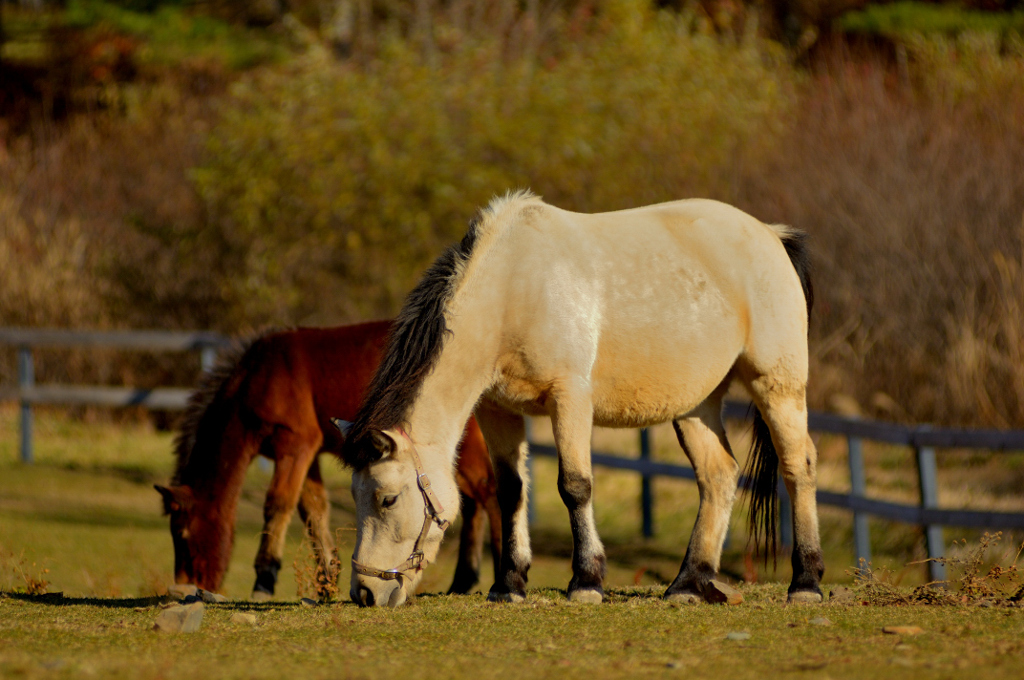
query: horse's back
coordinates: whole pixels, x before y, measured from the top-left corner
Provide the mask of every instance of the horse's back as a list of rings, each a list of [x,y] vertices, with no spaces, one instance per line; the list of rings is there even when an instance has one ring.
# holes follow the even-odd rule
[[[240,395],[249,411],[267,427],[282,426],[292,428],[317,427],[323,432],[325,450],[340,450],[340,444],[329,421],[332,417],[353,419],[363,393],[379,361],[389,322],[381,321],[331,328],[300,328],[270,333],[255,341],[242,361],[246,376],[244,394]]]

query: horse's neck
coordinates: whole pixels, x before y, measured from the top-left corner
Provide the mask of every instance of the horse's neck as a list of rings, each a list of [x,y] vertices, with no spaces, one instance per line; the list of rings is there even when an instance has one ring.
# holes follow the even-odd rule
[[[450,316],[450,334],[435,367],[425,379],[409,414],[408,420],[414,440],[425,448],[443,452],[443,463],[452,466],[458,442],[475,405],[492,380],[500,332],[496,310],[473,309],[476,305],[468,304]],[[491,332],[481,332],[488,327]]]
[[[233,515],[249,464],[254,457],[253,439],[236,414],[232,414],[223,428],[216,432],[200,430],[196,438],[196,443],[188,464],[181,474],[181,482],[190,485],[196,494],[208,500],[212,510],[220,514]]]

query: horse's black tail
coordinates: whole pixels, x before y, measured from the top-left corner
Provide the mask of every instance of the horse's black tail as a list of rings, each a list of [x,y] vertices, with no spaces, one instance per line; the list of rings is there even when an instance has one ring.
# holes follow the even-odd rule
[[[774,228],[779,235],[791,262],[799,278],[805,297],[808,320],[810,322],[814,299],[814,293],[811,278],[810,258],[807,246],[807,236],[804,232],[788,227],[777,225]]]
[[[764,559],[766,565],[770,554],[774,561],[777,557],[778,495],[778,471],[779,459],[767,424],[760,411],[754,408],[752,444],[745,471],[746,480],[744,487],[750,496],[749,520],[750,540],[754,543],[755,555],[759,555],[762,538],[765,546]],[[806,304],[808,322],[810,321],[814,298],[809,255],[806,242],[807,236],[801,231],[780,225],[772,226],[779,236],[801,283]]]
[[[755,556],[760,554],[760,548],[763,539],[765,548],[764,559],[766,566],[769,555],[777,560],[778,486],[778,466],[779,460],[766,422],[760,412],[752,407],[754,411],[751,450],[746,464],[744,489],[748,492],[750,501],[748,520],[751,541],[754,545]]]

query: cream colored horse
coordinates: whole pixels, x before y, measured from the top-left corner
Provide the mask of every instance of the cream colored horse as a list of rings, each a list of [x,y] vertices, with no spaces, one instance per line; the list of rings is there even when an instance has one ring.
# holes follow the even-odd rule
[[[361,605],[399,605],[414,591],[424,566],[435,558],[446,525],[459,510],[453,470],[456,447],[467,419],[474,410],[495,464],[503,528],[502,577],[490,590],[491,601],[523,601],[531,558],[526,512],[527,483],[524,415],[552,417],[559,463],[558,489],[568,509],[574,543],[569,599],[600,602],[606,557],[592,516],[591,426],[640,427],[671,420],[696,473],[701,506],[680,572],[665,594],[667,598],[696,602],[717,572],[739,473],[721,421],[722,400],[733,379],[746,385],[763,419],[757,418],[752,525],[771,536],[778,464],[794,504],[795,542],[790,600],[820,601],[821,556],[816,511],[816,451],[808,434],[805,392],[808,369],[807,331],[810,292],[802,234],[781,226],[768,226],[735,208],[710,200],[687,200],[604,214],[577,214],[553,207],[525,191],[497,199],[481,212],[463,240],[439,258],[410,295],[392,330],[384,359],[355,421],[348,426],[343,456],[355,468],[352,487],[358,518],[350,596]]]

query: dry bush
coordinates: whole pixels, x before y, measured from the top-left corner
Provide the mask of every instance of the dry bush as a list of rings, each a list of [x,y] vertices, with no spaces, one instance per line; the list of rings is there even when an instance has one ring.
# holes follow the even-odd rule
[[[528,186],[553,203],[580,211],[609,210],[704,192],[711,179],[729,171],[737,156],[754,157],[776,137],[791,101],[791,72],[753,37],[738,43],[695,33],[688,17],[646,10],[641,2],[608,2],[602,14],[580,27],[569,21],[563,31],[585,31],[575,42],[566,34],[536,55],[506,55],[506,42],[491,38],[455,43],[429,60],[418,47],[400,39],[384,44],[372,63],[335,63],[323,50],[238,85],[211,140],[204,164],[194,172],[209,218],[203,228],[182,241],[181,257],[196,251],[217,252],[232,313],[251,322],[319,322],[392,313],[425,265],[446,244],[460,237],[476,208],[507,189]]]
[[[207,104],[171,83],[159,87],[122,91],[123,109],[78,117],[62,126],[40,121],[33,136],[14,140],[0,157],[0,324],[14,326],[100,329],[144,327],[171,328],[216,327],[217,289],[202,279],[203,263],[183,270],[170,269],[161,241],[172,238],[177,225],[195,223],[201,215],[187,169],[196,163],[209,113]],[[36,380],[165,384],[181,359],[78,352],[49,351],[36,353]],[[0,355],[0,380],[14,381],[13,356]]]
[[[816,289],[819,302],[812,330],[812,401],[818,408],[831,406],[836,395],[851,396],[865,413],[887,418],[972,426],[1024,427],[1024,174],[1019,170],[1024,151],[1024,61],[1019,54],[1000,55],[991,42],[966,37],[954,43],[938,40],[910,45],[910,60],[901,72],[878,58],[852,58],[838,51],[818,64],[787,141],[771,164],[752,173],[735,189],[738,202],[763,218],[790,223],[810,231],[817,266]]]

